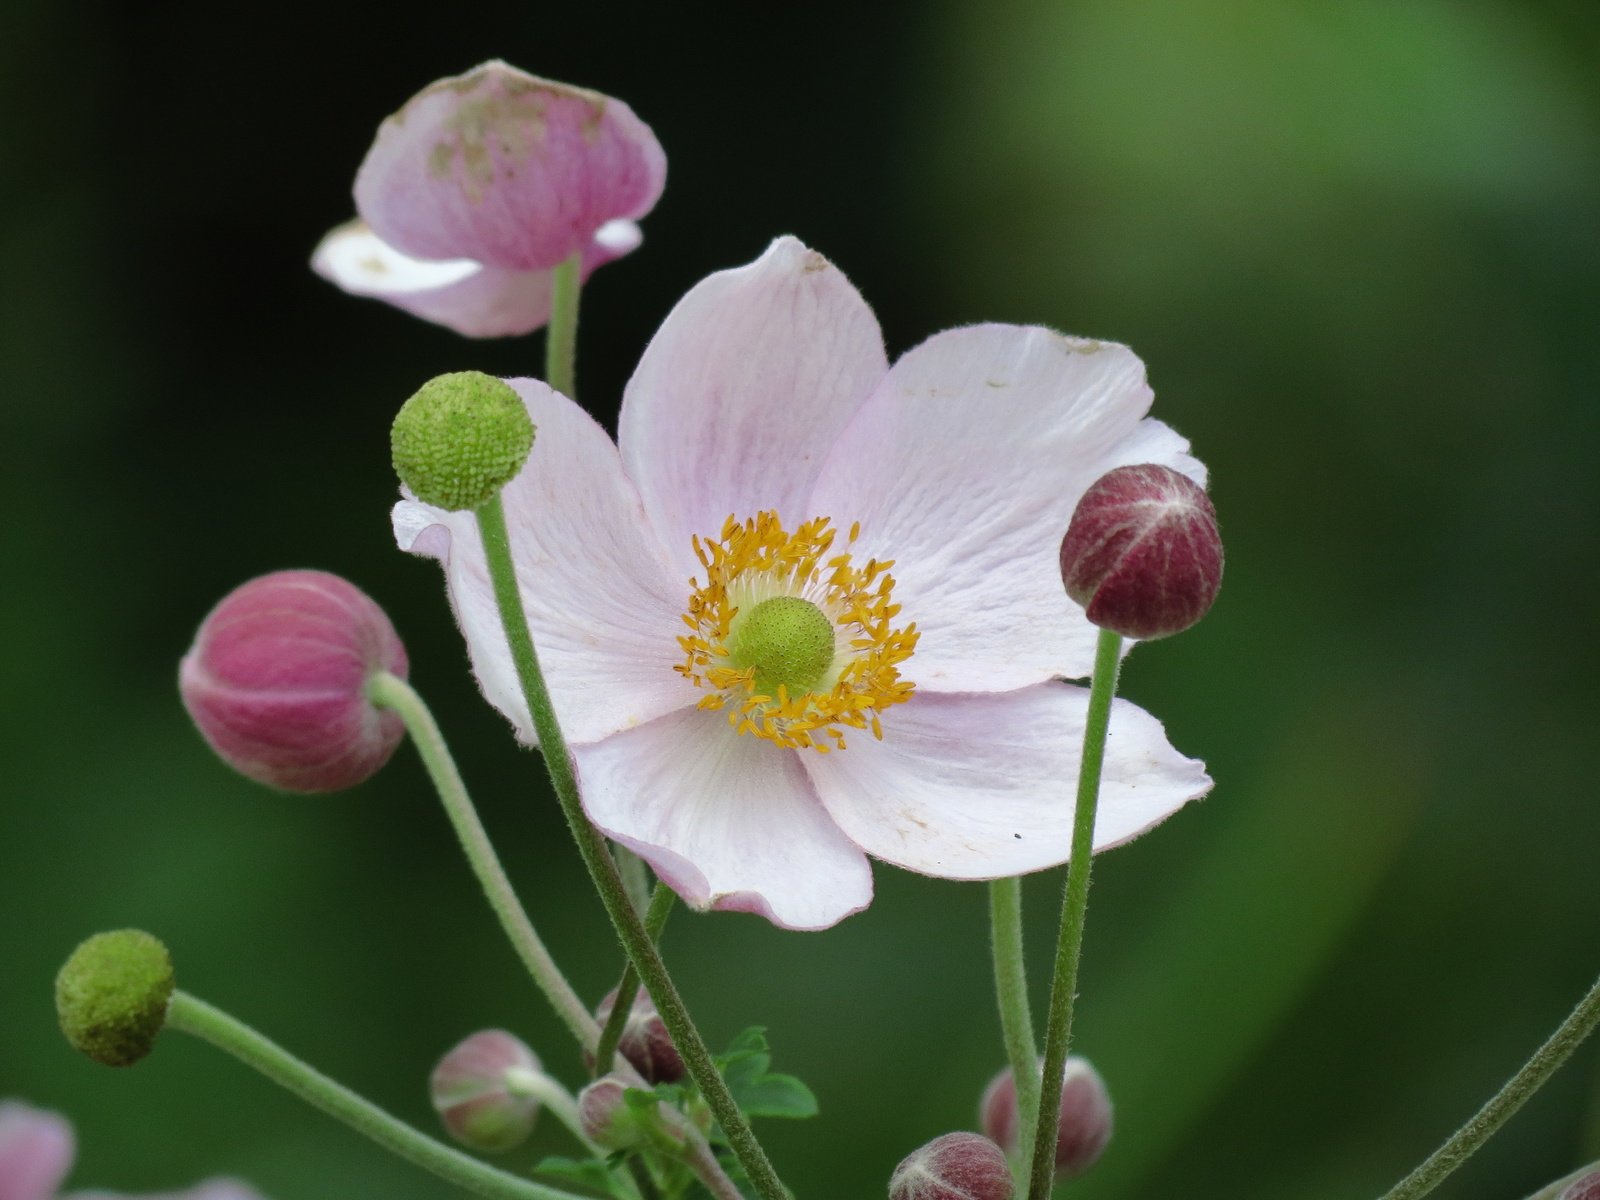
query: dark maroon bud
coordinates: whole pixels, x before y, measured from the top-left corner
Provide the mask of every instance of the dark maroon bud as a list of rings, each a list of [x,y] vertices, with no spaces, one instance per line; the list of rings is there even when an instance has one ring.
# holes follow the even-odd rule
[[[1600,1200],[1600,1170],[1594,1170],[1587,1173],[1568,1184],[1564,1190],[1559,1193],[1557,1200]]]
[[[647,991],[640,987],[631,1008],[618,1044],[618,1050],[650,1084],[680,1082],[686,1075],[685,1066]],[[595,1013],[596,1019],[603,1027],[611,1015],[618,993],[614,988],[602,999]]]
[[[1112,1135],[1112,1105],[1104,1081],[1087,1059],[1071,1055],[1065,1063],[1056,1149],[1057,1177],[1068,1178],[1083,1173],[1101,1157]],[[1006,1067],[987,1087],[980,1103],[980,1126],[985,1134],[1013,1154],[1019,1141],[1016,1087],[1011,1069]]]
[[[1004,1152],[990,1139],[976,1133],[954,1132],[934,1139],[905,1158],[894,1171],[889,1184],[889,1200],[1011,1200],[1016,1187]]]
[[[1092,484],[1078,504],[1060,549],[1061,573],[1068,595],[1084,608],[1091,623],[1130,638],[1149,640],[1178,633],[1199,621],[1209,609],[1219,590],[1223,569],[1223,552],[1214,507],[1203,489],[1181,473],[1159,464],[1117,467]]]

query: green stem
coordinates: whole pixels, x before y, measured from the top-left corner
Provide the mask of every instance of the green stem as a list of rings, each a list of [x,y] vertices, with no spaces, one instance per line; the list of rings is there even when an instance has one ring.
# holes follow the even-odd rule
[[[1093,835],[1106,737],[1120,665],[1121,636],[1104,628],[1099,634],[1087,712],[1062,915],[1049,1004],[1038,1119],[1035,1126],[1029,1194],[1030,1200],[1046,1200],[1053,1185],[1061,1090],[1066,1057],[1069,1048],[1093,852]]]
[[[480,820],[439,729],[424,701],[408,683],[387,672],[378,672],[369,679],[366,692],[376,706],[392,710],[401,717],[427,769],[468,860],[488,900],[519,957],[546,998],[583,1048],[593,1050],[598,1040],[599,1026],[555,963],[519,901]]]
[[[1600,1022],[1600,980],[1596,982],[1571,1013],[1515,1075],[1475,1115],[1425,1161],[1385,1194],[1382,1200],[1410,1200],[1427,1195],[1488,1140],[1565,1061]]]
[[[1016,1088],[1019,1142],[1014,1152],[1016,1162],[1026,1164],[1032,1162],[1032,1144],[1038,1117],[1040,1090],[1037,1049],[1029,1002],[1023,937],[1021,878],[1011,877],[990,882],[991,938],[997,996],[1002,1035]]]
[[[546,354],[546,382],[553,389],[571,399],[576,399],[575,382],[576,338],[581,282],[580,251],[553,269],[551,276],[551,313],[547,327]]]
[[[712,1059],[635,907],[630,903],[616,865],[602,837],[583,813],[574,769],[540,669],[517,584],[501,502],[497,495],[477,511],[488,567],[504,629],[520,683],[556,795],[585,864],[627,954],[647,988],[691,1076],[707,1102],[753,1187],[766,1200],[788,1200],[788,1195]]]
[[[572,1194],[527,1180],[492,1167],[426,1136],[292,1055],[261,1034],[205,1002],[180,990],[173,993],[166,1025],[194,1035],[227,1052],[317,1108],[343,1122],[399,1156],[468,1191],[491,1200],[580,1200]]]
[[[630,960],[625,965],[611,1012],[601,1032],[595,1055],[597,1075],[600,1069],[598,1064],[612,1061],[636,999],[640,978]],[[658,884],[652,894],[644,922],[652,941],[658,943],[668,916],[676,899],[676,894],[664,884]]]

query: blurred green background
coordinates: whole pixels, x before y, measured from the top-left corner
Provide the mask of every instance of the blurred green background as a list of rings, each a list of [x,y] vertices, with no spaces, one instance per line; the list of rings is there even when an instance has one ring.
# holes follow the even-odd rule
[[[304,263],[323,230],[349,215],[349,181],[379,121],[425,82],[493,56],[623,97],[658,131],[672,168],[642,251],[596,276],[584,309],[579,373],[586,403],[607,422],[641,345],[687,286],[792,231],[836,260],[876,307],[894,355],[944,326],[983,319],[1035,322],[1132,344],[1149,363],[1159,413],[1210,463],[1230,558],[1220,606],[1196,631],[1133,656],[1123,683],[1218,780],[1212,798],[1097,864],[1078,1032],[1117,1100],[1118,1137],[1074,1197],[1346,1198],[1376,1195],[1424,1155],[1520,1063],[1600,969],[1600,802],[1595,785],[1600,408],[1600,7],[1586,0],[1295,0],[471,6],[415,12],[287,1],[268,8],[3,0],[0,34],[0,314],[4,803],[0,807],[0,1091],[72,1114],[82,1145],[73,1185],[156,1190],[231,1171],[276,1200],[440,1200],[451,1193],[197,1044],[174,1037],[138,1069],[112,1073],[74,1057],[54,1031],[49,982],[75,941],[100,928],[141,925],[168,940],[183,983],[425,1127],[425,1072],[454,1039],[488,1024],[519,1030],[569,1082],[583,1070],[489,919],[409,748],[376,780],[345,797],[278,798],[233,777],[207,752],[178,707],[174,667],[200,617],[227,589],[267,569],[311,565],[348,575],[387,606],[534,916],[586,995],[610,986],[618,960],[536,768],[475,693],[435,568],[392,549],[385,430],[394,409],[423,379],[448,369],[537,373],[539,340],[474,345],[317,281]],[[971,1124],[977,1095],[1002,1058],[990,995],[984,890],[879,869],[875,906],[827,934],[785,934],[747,916],[676,917],[667,955],[713,1043],[764,1022],[779,1059],[820,1094],[821,1118],[764,1130],[779,1168],[802,1197],[879,1196],[895,1162],[924,1139]],[[1600,1045],[1590,1045],[1440,1197],[1514,1200],[1600,1152]],[[1031,938],[1042,983],[1059,875],[1029,883]],[[568,1148],[549,1121],[536,1151]]]

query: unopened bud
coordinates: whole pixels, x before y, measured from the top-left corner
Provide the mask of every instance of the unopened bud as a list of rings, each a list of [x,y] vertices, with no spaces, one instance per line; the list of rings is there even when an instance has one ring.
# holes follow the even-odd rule
[[[428,382],[403,405],[392,426],[391,443],[393,466],[403,483],[419,501],[450,511],[474,510],[486,503],[517,475],[531,451],[536,431],[520,397],[508,383],[480,372],[459,372],[440,376]]]
[[[587,1085],[578,1095],[580,1125],[586,1138],[608,1152],[625,1149],[638,1145],[645,1139],[646,1132],[642,1115],[628,1104],[624,1094],[628,1087],[614,1075],[606,1075]]]
[[[1082,1173],[1099,1160],[1112,1135],[1112,1103],[1102,1077],[1086,1059],[1072,1055],[1066,1060],[1062,1086],[1055,1159],[1058,1178],[1068,1178]],[[1006,1068],[987,1086],[980,1103],[980,1129],[1009,1152],[1015,1152],[1019,1144],[1018,1100],[1012,1069]]]
[[[528,1087],[542,1074],[539,1060],[521,1040],[502,1030],[484,1030],[470,1036],[446,1053],[430,1076],[430,1096],[442,1123],[454,1139],[479,1153],[504,1153],[519,1146],[532,1132],[540,1104]]]
[[[171,961],[165,946],[153,936],[137,929],[99,933],[80,944],[57,974],[55,996],[60,1027],[71,1045],[96,1061],[109,1066],[128,1066],[147,1055],[164,1024],[175,983]]]
[[[251,580],[225,597],[206,617],[180,667],[180,690],[186,709],[211,747],[234,769],[259,782],[290,792],[329,792],[351,787],[372,776],[386,763],[405,733],[397,713],[379,709],[366,697],[367,680],[382,670],[404,679],[408,669],[406,652],[385,612],[363,592],[340,577],[319,571],[282,571]]]
[[[1004,1152],[990,1139],[975,1133],[955,1132],[934,1139],[904,1159],[894,1171],[889,1184],[889,1200],[1010,1200],[1014,1193],[1013,1177]]]
[[[666,1027],[647,992],[641,988],[637,993],[618,1043],[618,1050],[649,1083],[678,1082],[686,1076],[686,1069]],[[602,999],[595,1013],[597,1022],[604,1026],[613,1011],[618,992],[614,989]]]
[[[1559,1193],[1557,1200],[1600,1200],[1600,1169],[1585,1174],[1567,1185],[1565,1189]]]
[[[1117,467],[1089,486],[1074,512],[1060,550],[1061,573],[1068,595],[1084,608],[1091,623],[1130,638],[1151,639],[1178,633],[1199,621],[1209,609],[1219,590],[1223,568],[1223,551],[1213,505],[1203,489],[1181,473],[1159,464]]]

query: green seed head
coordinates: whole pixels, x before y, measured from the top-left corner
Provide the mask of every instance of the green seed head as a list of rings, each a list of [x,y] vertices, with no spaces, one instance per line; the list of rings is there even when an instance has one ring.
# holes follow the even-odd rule
[[[780,683],[791,697],[811,692],[834,664],[835,638],[833,623],[815,604],[797,597],[781,596],[765,600],[735,619],[729,640],[729,659],[739,670],[755,666],[755,685],[761,693],[775,696]]]
[[[135,929],[100,933],[79,945],[56,978],[56,1002],[60,1027],[70,1043],[95,1061],[112,1066],[128,1066],[148,1054],[166,1019],[168,1003],[174,988],[173,968],[166,947],[152,935]]]
[[[392,463],[403,484],[421,501],[449,511],[476,510],[514,478],[531,452],[535,429],[518,394],[504,381],[475,371],[445,374],[428,382],[404,404],[394,421],[391,434]]]

